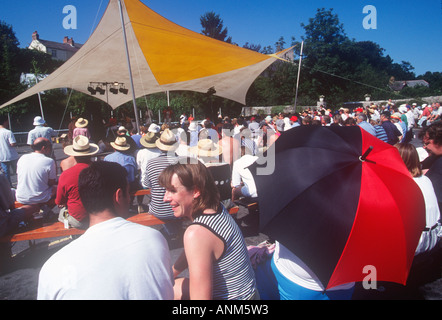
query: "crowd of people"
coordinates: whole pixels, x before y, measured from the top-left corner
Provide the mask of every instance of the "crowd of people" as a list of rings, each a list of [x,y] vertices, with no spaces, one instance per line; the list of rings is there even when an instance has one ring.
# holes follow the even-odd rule
[[[111,141],[95,141],[88,128],[88,119],[78,118],[71,128],[63,150],[66,156],[57,168],[51,139],[57,134],[39,117],[34,118],[35,129],[29,131],[28,142],[32,149],[31,153],[18,157],[14,135],[8,130],[7,119],[0,115],[0,144],[2,171],[0,178],[2,192],[0,212],[0,235],[12,232],[19,223],[51,211],[51,200],[59,207],[58,218],[65,226],[88,230],[83,236],[67,245],[47,261],[40,273],[38,299],[258,299],[260,295],[244,239],[235,220],[227,212],[239,198],[255,199],[259,196],[252,174],[248,168],[285,132],[299,126],[358,126],[387,143],[396,146],[412,176],[423,192],[426,205],[427,223],[415,255],[425,254],[435,250],[441,235],[440,214],[442,195],[442,122],[440,118],[441,109],[438,103],[431,106],[403,105],[398,107],[391,103],[382,106],[372,105],[351,110],[342,108],[334,112],[326,108],[307,109],[299,113],[244,117],[197,121],[183,114],[176,125],[169,121],[161,126],[154,123],[130,131],[117,124]],[[145,211],[165,221],[164,227],[158,231],[131,223],[125,220],[133,211],[134,192],[140,189],[151,189],[151,198],[146,208],[142,198],[137,198],[138,212]],[[168,251],[168,241],[183,237],[184,252],[173,266]],[[410,143],[415,128],[421,128],[423,148],[416,148]],[[17,184],[14,192],[10,177],[16,166]],[[189,269],[189,278],[179,278],[184,269]],[[16,210],[12,204],[15,199],[24,206]]]

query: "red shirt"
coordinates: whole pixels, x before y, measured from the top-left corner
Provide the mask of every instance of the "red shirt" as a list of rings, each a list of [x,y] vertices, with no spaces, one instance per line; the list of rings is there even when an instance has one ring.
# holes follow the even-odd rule
[[[57,189],[56,204],[59,205],[67,205],[68,209],[68,213],[78,221],[82,221],[86,216],[86,211],[83,206],[79,196],[78,187],[78,181],[79,175],[81,171],[89,166],[88,164],[79,163],[74,166],[68,169],[61,174],[59,180]]]

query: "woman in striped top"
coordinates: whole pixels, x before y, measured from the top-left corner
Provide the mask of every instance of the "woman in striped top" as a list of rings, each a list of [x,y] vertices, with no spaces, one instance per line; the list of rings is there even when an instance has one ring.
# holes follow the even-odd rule
[[[183,160],[178,163],[167,167],[160,175],[159,182],[166,190],[164,201],[170,203],[175,216],[192,220],[184,235],[184,252],[177,260],[173,268],[175,278],[188,267],[189,273],[189,278],[175,279],[175,299],[255,299],[257,294],[255,277],[250,261],[244,239],[238,226],[228,213],[226,209],[220,204],[218,191],[208,170],[202,163],[192,164],[185,164]],[[188,163],[192,163],[188,158]]]

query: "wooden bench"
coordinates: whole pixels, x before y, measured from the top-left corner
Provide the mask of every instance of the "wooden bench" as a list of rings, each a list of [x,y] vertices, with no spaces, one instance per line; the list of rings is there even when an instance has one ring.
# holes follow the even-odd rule
[[[55,202],[55,197],[54,199],[50,199],[50,200],[44,203],[41,203],[40,206],[42,206],[46,205],[52,208],[53,207],[56,205]],[[19,208],[23,206],[24,204],[21,203],[17,201],[16,200],[14,204],[15,208]]]
[[[139,196],[150,195],[151,193],[150,189],[141,189],[139,190],[138,190],[133,193],[131,193],[131,196]]]
[[[34,228],[21,232],[5,236],[0,238],[0,242],[15,242],[20,241],[41,239],[59,237],[83,234],[86,231],[74,228],[65,229],[63,222],[55,222],[53,223],[45,224],[39,227]],[[163,224],[166,222],[158,218],[153,215],[146,213],[140,213],[135,215],[128,218],[127,220],[136,223],[146,226],[151,226]],[[240,208],[234,207],[229,210],[229,214],[236,214]]]
[[[15,242],[20,241],[41,239],[59,237],[83,234],[86,231],[74,228],[65,229],[63,222],[53,222],[55,223],[44,224],[40,227],[32,228],[29,230],[5,236],[0,238],[0,242]],[[130,217],[127,220],[147,226],[151,226],[155,225],[164,224],[165,222],[152,215],[146,213],[142,213]]]
[[[151,193],[150,189],[140,189],[142,190],[137,190],[133,193],[131,193],[131,196],[139,196],[150,195]],[[53,207],[57,204],[55,204],[55,199],[52,199],[45,203],[42,203],[41,206],[46,205],[50,206],[48,207]],[[15,204],[15,208],[19,208],[25,205],[17,201],[15,201],[14,206]]]
[[[256,202],[256,198],[252,199],[240,198],[242,199],[235,200],[234,203],[238,206],[240,205],[246,207],[251,212],[259,211],[258,210],[259,206],[257,200]]]
[[[82,234],[86,231],[84,230],[73,228],[65,229],[63,222],[56,222],[39,225],[38,220],[34,220],[33,225],[27,227],[24,231],[8,235],[0,238],[0,242],[15,242],[19,241],[43,239],[48,238],[63,237]],[[139,213],[128,218],[127,220],[136,223],[146,226],[151,226],[163,224],[166,222],[146,212],[139,212]],[[141,189],[130,194],[133,196],[139,196],[150,195],[151,193],[150,189]],[[229,210],[229,213],[233,215],[237,213],[240,207],[236,206]],[[50,206],[55,206],[55,200],[53,199],[46,203],[44,203]],[[24,205],[16,201],[15,205],[16,209]]]

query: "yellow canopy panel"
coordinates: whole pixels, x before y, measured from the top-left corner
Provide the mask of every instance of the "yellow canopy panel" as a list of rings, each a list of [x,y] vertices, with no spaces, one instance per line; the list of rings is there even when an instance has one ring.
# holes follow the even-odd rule
[[[160,85],[185,81],[209,76],[245,67],[269,59],[268,56],[224,42],[210,38],[182,27],[162,17],[137,0],[125,0],[126,9],[138,42],[155,77]]]

